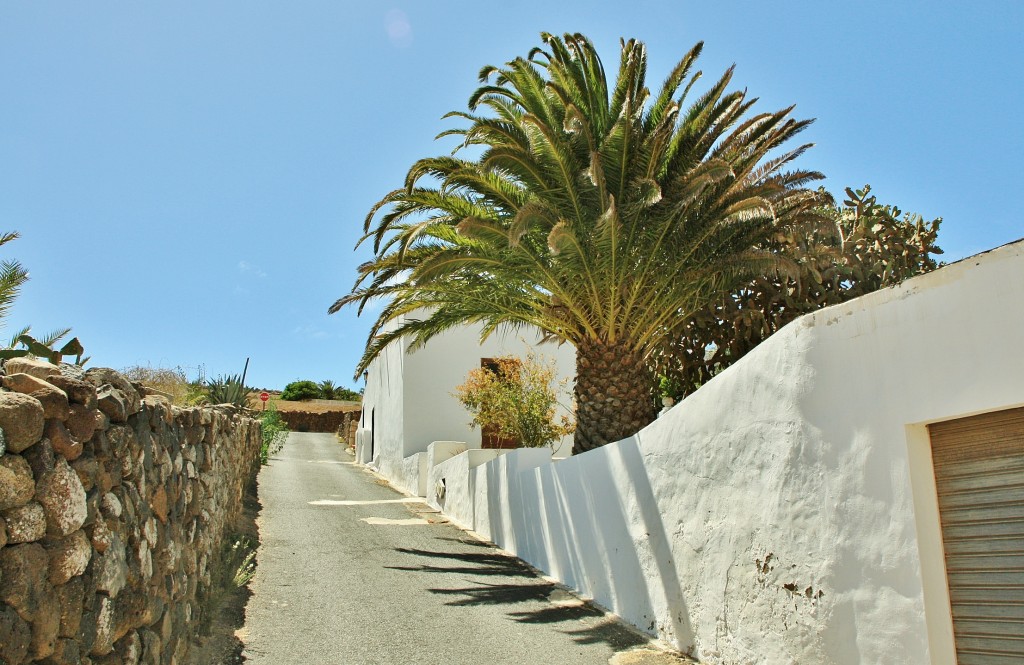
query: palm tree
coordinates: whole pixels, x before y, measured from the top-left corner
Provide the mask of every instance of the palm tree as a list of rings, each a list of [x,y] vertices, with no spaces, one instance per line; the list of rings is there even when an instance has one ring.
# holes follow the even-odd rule
[[[0,326],[6,317],[13,303],[20,291],[20,287],[28,280],[28,273],[16,260],[6,260],[0,263]],[[5,244],[19,237],[18,232],[0,233],[0,246]]]
[[[324,380],[319,383],[320,396],[322,399],[331,400],[335,399],[335,395],[337,388],[332,380]]]
[[[421,159],[410,168],[404,187],[387,194],[367,215],[362,242],[372,239],[375,257],[361,266],[353,291],[333,304],[329,311],[381,297],[388,301],[374,324],[357,375],[391,342],[406,335],[415,349],[435,335],[460,324],[480,323],[485,337],[501,326],[535,326],[552,339],[573,343],[577,352],[575,395],[577,409],[576,454],[631,435],[654,419],[653,378],[647,362],[654,349],[692,313],[754,276],[786,268],[786,262],[768,249],[770,239],[783,228],[814,219],[822,195],[804,186],[822,175],[788,167],[809,145],[776,154],[776,150],[811,123],[790,118],[791,109],[747,115],[755,101],[740,91],[728,92],[732,68],[692,102],[687,100],[700,73],[693,70],[703,45],[696,44],[673,69],[655,97],[645,86],[647,51],[636,39],[622,42],[618,74],[610,86],[597,51],[583,35],[543,35],[543,46],[501,68],[488,66],[480,72],[481,86],[469,99],[469,111],[447,114],[469,124],[441,134],[463,137],[453,156]],[[461,148],[469,148],[477,157],[459,158]]]

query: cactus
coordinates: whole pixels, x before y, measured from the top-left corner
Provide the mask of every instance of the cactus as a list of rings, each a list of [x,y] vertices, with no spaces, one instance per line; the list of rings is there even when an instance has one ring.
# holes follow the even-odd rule
[[[49,340],[40,341],[26,333],[17,336],[15,342],[24,348],[14,348],[0,349],[0,359],[5,359],[29,356],[29,355],[38,357],[56,365],[61,363],[64,357],[75,356],[74,365],[83,366],[89,359],[83,359],[84,348],[77,337],[73,338],[57,350],[52,347],[63,335],[59,336],[55,339],[51,335]]]

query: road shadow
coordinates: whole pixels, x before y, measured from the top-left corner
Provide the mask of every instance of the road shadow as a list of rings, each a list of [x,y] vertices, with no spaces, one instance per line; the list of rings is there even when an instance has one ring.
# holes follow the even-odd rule
[[[504,575],[514,577],[536,577],[536,573],[517,558],[502,554],[492,548],[481,552],[472,552],[462,553],[431,551],[412,548],[395,548],[396,552],[434,559],[445,559],[455,562],[475,565],[451,566],[442,566],[427,564],[408,566],[384,566],[389,569],[422,572],[451,573],[463,573],[490,576]]]
[[[491,550],[495,549],[495,544],[479,540],[467,538],[445,537],[435,537],[436,540],[461,544],[479,548]]]
[[[566,624],[560,632],[582,645],[604,643],[616,651],[648,644],[649,639],[623,624],[593,605],[574,597],[557,585],[539,578],[534,570],[516,557],[503,553],[484,543],[450,538],[441,539],[478,547],[482,551],[466,552],[451,552],[406,548],[394,548],[398,552],[435,561],[446,560],[454,565],[440,565],[429,563],[405,566],[386,566],[390,569],[430,573],[473,575],[486,578],[511,577],[516,581],[494,582],[482,579],[478,581],[468,580],[470,585],[454,588],[427,588],[430,593],[446,598],[445,605],[455,607],[535,604],[544,603],[542,607],[507,612],[507,616],[519,624]]]
[[[185,663],[189,665],[236,665],[245,661],[243,654],[245,645],[239,637],[239,632],[245,626],[247,605],[252,594],[249,588],[250,576],[241,587],[236,584],[236,577],[247,553],[253,550],[257,552],[253,565],[258,562],[259,533],[256,520],[262,509],[256,483],[247,486],[243,501],[243,506],[236,519],[228,526],[221,559],[215,571],[213,584],[205,599],[200,620],[201,626],[200,635],[194,640]],[[239,547],[231,548],[236,542]]]

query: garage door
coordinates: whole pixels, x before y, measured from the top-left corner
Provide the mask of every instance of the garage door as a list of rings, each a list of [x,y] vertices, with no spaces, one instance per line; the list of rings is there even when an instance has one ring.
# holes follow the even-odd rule
[[[929,425],[932,446],[958,663],[964,665],[1024,663],[1024,407]]]

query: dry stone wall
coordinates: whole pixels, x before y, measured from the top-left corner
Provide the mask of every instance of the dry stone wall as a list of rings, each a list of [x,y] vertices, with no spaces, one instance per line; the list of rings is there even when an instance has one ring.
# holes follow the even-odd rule
[[[348,448],[355,448],[355,436],[358,429],[361,416],[361,411],[353,411],[345,414],[340,425],[338,427],[336,434],[343,444]]]
[[[205,618],[206,600],[228,528],[240,516],[246,486],[254,480],[259,464],[260,424],[227,406],[180,409],[109,369],[82,369],[16,358],[4,363],[0,404],[0,665],[166,665],[187,663],[191,640]]]
[[[291,411],[279,410],[279,414],[290,430],[300,432],[311,432],[332,433],[336,432],[346,416],[347,412],[334,411],[323,413],[304,411]]]

